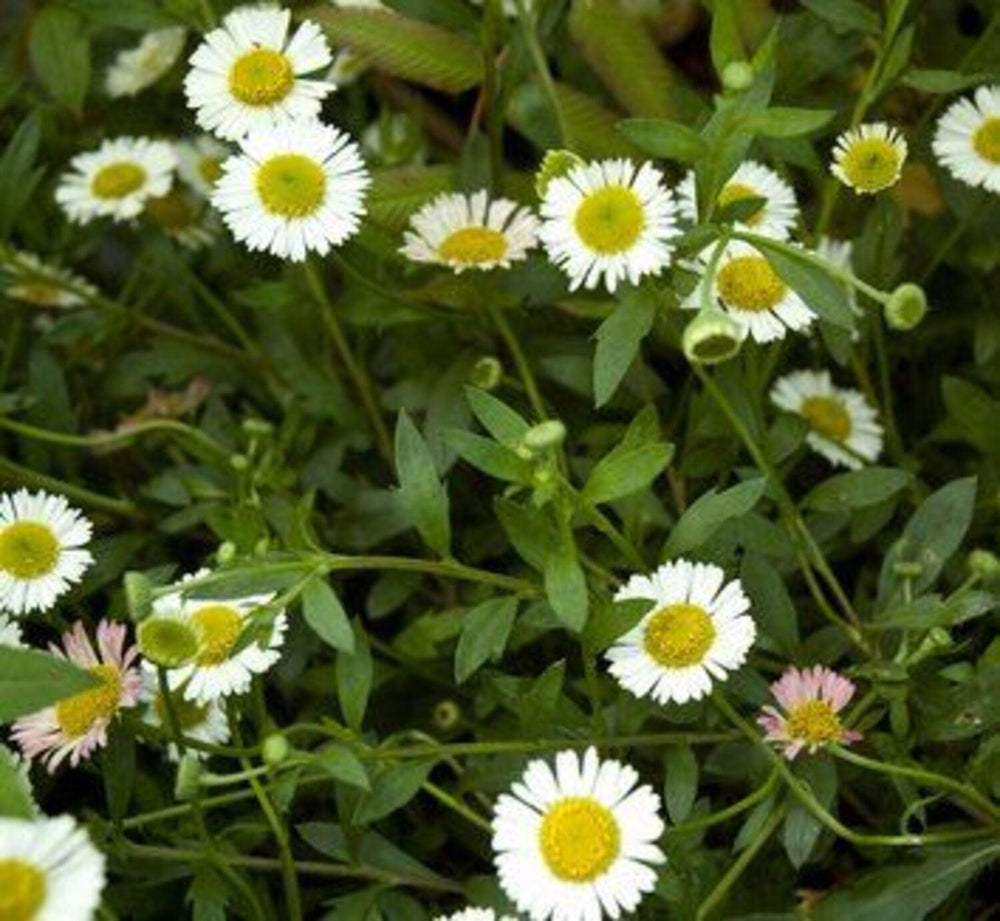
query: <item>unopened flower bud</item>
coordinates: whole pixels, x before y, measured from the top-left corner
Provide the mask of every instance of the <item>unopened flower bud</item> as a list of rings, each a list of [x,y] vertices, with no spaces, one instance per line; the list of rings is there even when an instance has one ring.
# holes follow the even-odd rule
[[[273,433],[274,427],[269,421],[260,418],[253,417],[242,420],[242,430],[248,435],[254,437],[268,437]]]
[[[176,668],[187,663],[197,654],[199,645],[197,635],[184,619],[167,615],[156,615],[145,618],[138,626],[136,636],[139,650],[146,659],[155,665],[165,668]]]
[[[216,552],[216,558],[219,564],[224,565],[232,562],[235,558],[237,554],[237,546],[231,541],[224,541],[219,546]]]
[[[461,710],[458,704],[451,700],[443,700],[436,705],[433,712],[433,720],[436,726],[440,729],[446,731],[453,729],[458,723],[461,718]]]
[[[273,733],[264,740],[262,747],[262,757],[265,764],[273,766],[278,764],[285,760],[291,751],[291,747],[284,735],[280,733]]]
[[[229,462],[231,467],[238,472],[243,472],[247,470],[250,464],[249,459],[245,454],[239,453],[235,453],[229,456]]]
[[[967,566],[971,573],[983,579],[992,579],[1000,575],[1000,558],[990,551],[982,549],[975,549],[968,555]]]
[[[886,323],[893,329],[904,331],[912,329],[920,323],[926,314],[928,307],[925,293],[921,287],[913,283],[903,283],[894,290],[884,308]]]
[[[522,442],[527,449],[534,454],[540,454],[558,447],[565,439],[567,432],[564,424],[558,418],[544,421],[530,428],[523,437]]]
[[[724,67],[722,74],[722,82],[725,89],[734,92],[741,92],[749,88],[754,79],[754,72],[752,67],[747,61],[732,61]]]
[[[189,801],[194,799],[199,795],[204,768],[201,762],[191,754],[185,754],[179,762],[175,782],[175,798],[181,801]]]
[[[581,165],[585,162],[577,155],[564,149],[548,150],[535,176],[535,188],[539,198],[544,198],[549,183],[554,179],[564,176],[577,166]]]
[[[267,537],[261,537],[255,544],[253,550],[254,555],[259,556],[264,556],[270,551],[270,539]]]
[[[486,391],[494,389],[501,381],[503,374],[503,367],[500,361],[493,355],[480,357],[476,362],[469,373],[469,380],[472,385]]]
[[[131,571],[124,574],[124,588],[127,606],[133,622],[139,623],[150,614],[152,602],[152,590],[148,578],[140,572]]]
[[[898,561],[893,564],[893,572],[900,578],[918,578],[924,573],[924,565],[916,561]]]
[[[687,325],[682,335],[682,347],[685,355],[692,364],[711,365],[729,360],[739,352],[746,333],[728,314],[716,308],[700,309],[698,313]]]

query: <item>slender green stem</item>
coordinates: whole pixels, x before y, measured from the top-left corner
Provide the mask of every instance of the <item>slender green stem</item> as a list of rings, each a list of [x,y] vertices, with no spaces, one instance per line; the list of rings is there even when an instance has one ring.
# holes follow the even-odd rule
[[[580,649],[583,661],[585,679],[588,695],[590,700],[592,723],[595,735],[601,737],[607,735],[607,727],[601,695],[599,678],[594,659],[585,643],[580,643]]]
[[[553,110],[556,121],[555,127],[556,131],[555,146],[560,147],[565,145],[568,139],[566,126],[554,80],[553,80],[544,51],[540,43],[536,27],[525,0],[516,0],[519,20],[523,36],[543,90]]]
[[[502,311],[489,302],[487,297],[486,302],[486,310],[512,356],[520,378],[535,414],[539,421],[546,419],[548,414],[532,371],[526,357],[514,332]]]
[[[22,353],[20,342],[25,326],[25,320],[21,314],[17,313],[12,317],[7,333],[2,362],[0,362],[0,390],[5,390],[7,382],[14,365],[14,360],[16,356]]]
[[[717,812],[691,819],[669,829],[671,835],[687,833],[720,824],[752,808],[772,794],[780,778],[777,769],[773,768],[766,781],[757,790],[730,806]]]
[[[77,500],[80,504],[118,517],[144,521],[146,517],[131,500],[107,496],[70,482],[31,470],[5,458],[0,457],[0,472],[8,475],[14,480],[49,490]]]
[[[489,833],[493,832],[490,821],[434,783],[427,781],[422,785],[422,789],[435,799],[457,814],[461,816],[480,829]]]
[[[189,280],[195,291],[233,335],[247,353],[258,360],[263,357],[260,349],[253,337],[249,334],[239,320],[222,299],[203,282],[194,271],[188,273]]]

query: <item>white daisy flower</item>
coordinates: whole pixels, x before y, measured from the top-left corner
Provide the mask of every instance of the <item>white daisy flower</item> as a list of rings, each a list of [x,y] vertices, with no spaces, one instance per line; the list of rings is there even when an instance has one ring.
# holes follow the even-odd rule
[[[232,599],[196,598],[196,589],[185,592],[184,579],[175,586],[177,590],[160,597],[153,603],[153,614],[143,622],[139,638],[149,637],[147,625],[151,620],[163,618],[188,630],[192,640],[191,655],[184,663],[167,671],[170,690],[181,690],[183,699],[205,705],[222,697],[242,694],[249,690],[254,675],[266,672],[279,660],[288,618],[282,610],[273,619],[269,638],[261,645],[256,639],[237,649],[253,610],[274,600],[274,592]],[[154,660],[158,657],[144,645],[143,652]],[[208,571],[200,571],[190,578],[206,575]],[[171,635],[170,643],[182,642]],[[153,668],[147,661],[145,668]]]
[[[96,151],[79,154],[71,160],[71,169],[64,173],[56,190],[55,198],[72,222],[84,224],[100,217],[110,217],[117,222],[137,217],[148,198],[166,193],[171,186],[176,159],[170,144],[145,138],[121,137],[104,141]]]
[[[803,331],[817,318],[797,294],[782,280],[762,253],[750,244],[743,241],[733,241],[727,245],[720,258],[712,282],[712,299],[755,341],[762,343],[784,338],[788,330]],[[682,306],[688,309],[698,309],[701,305],[701,284],[699,283]],[[713,245],[699,255],[699,263],[707,268],[714,249]]]
[[[634,769],[615,760],[600,761],[593,747],[580,758],[575,751],[563,751],[556,756],[554,772],[545,760],[530,761],[520,781],[497,800],[492,841],[499,882],[513,902],[534,921],[599,921],[603,913],[613,918],[635,911],[643,895],[655,887],[657,874],[649,864],[664,864],[666,857],[655,843],[664,831],[659,798],[648,785],[636,786],[639,778]]]
[[[401,252],[414,261],[448,266],[459,274],[467,269],[489,270],[496,267],[507,268],[513,262],[523,260],[537,242],[538,221],[531,211],[503,198],[490,200],[486,191],[481,190],[467,196],[461,193],[443,194],[429,202],[411,217]]]
[[[219,745],[227,743],[230,737],[230,727],[225,713],[218,700],[199,703],[184,699],[182,694],[170,694],[172,708],[182,734],[187,738],[202,742]],[[144,705],[142,721],[154,727],[169,729],[170,722],[164,698],[160,690],[158,676],[152,668],[144,668],[143,673],[143,683],[140,698]],[[167,747],[167,758],[176,763],[181,759],[176,745],[172,740]],[[209,753],[192,748],[187,751],[188,755],[200,760],[207,757]]]
[[[841,134],[837,139],[834,150],[831,171],[836,178],[859,194],[873,194],[892,186],[899,180],[908,151],[907,143],[899,130],[884,123],[880,122],[862,125]]]
[[[14,921],[92,921],[99,905],[106,878],[104,857],[91,842],[86,831],[69,815],[53,818],[46,817],[30,819],[0,818],[0,917]]]
[[[218,28],[208,33],[190,59],[191,68],[184,83],[189,107],[195,109],[198,125],[224,139],[237,140],[252,131],[266,130],[298,120],[317,118],[325,95],[336,89],[332,83],[302,77],[328,66],[332,60],[329,46],[319,26],[310,20],[303,21],[293,36],[289,37],[291,11],[273,6],[241,6],[229,13]]]
[[[183,187],[176,186],[164,195],[149,199],[146,204],[144,213],[169,236],[188,249],[198,250],[212,243],[219,227],[217,217],[206,208],[203,203]]]
[[[771,400],[778,408],[797,414],[809,424],[810,431],[806,438],[807,444],[831,462],[853,469],[860,469],[865,463],[876,461],[882,450],[883,430],[877,421],[877,414],[859,391],[834,387],[829,372],[797,371],[778,379],[771,390]]]
[[[151,85],[172,68],[183,50],[186,33],[184,27],[168,27],[146,33],[137,47],[120,52],[106,74],[105,83],[108,94],[114,98],[135,95]]]
[[[181,179],[189,188],[205,198],[209,198],[218,180],[222,174],[222,163],[231,153],[229,148],[209,135],[200,135],[194,138],[183,140],[175,143],[174,147],[178,163],[177,170]]]
[[[41,258],[32,253],[22,251],[0,257],[0,270],[7,279],[3,292],[7,297],[43,307],[58,308],[70,308],[86,304],[88,299],[97,294],[97,289],[85,279],[64,268],[46,264]]]
[[[92,525],[79,511],[70,507],[66,498],[41,491],[33,494],[22,488],[13,494],[0,494],[0,609],[19,615],[35,610],[48,610],[93,563],[93,556],[84,547],[91,539]]]
[[[4,614],[0,614],[0,646],[19,648],[25,647],[20,623]]]
[[[747,614],[750,604],[738,579],[724,584],[725,572],[717,566],[679,559],[662,565],[649,576],[635,575],[616,593],[615,600],[649,599],[651,609],[634,628],[619,638],[605,654],[610,664],[609,671],[623,687],[638,697],[650,696],[661,704],[673,701],[680,704],[701,698],[711,691],[713,681],[725,681],[728,673],[741,667],[756,636],[755,621]]]
[[[670,240],[678,234],[675,219],[675,204],[660,172],[646,162],[637,168],[630,160],[620,159],[581,164],[548,183],[541,206],[542,225],[539,234],[551,260],[569,276],[571,289],[596,287],[602,282],[611,293],[625,279],[636,284],[644,276],[657,274],[669,264],[672,249]]]
[[[752,214],[741,221],[734,222],[736,227],[780,240],[788,239],[798,219],[799,211],[794,191],[791,186],[769,167],[755,161],[744,161],[717,195],[716,209],[720,209],[735,202],[753,198],[761,198],[767,201]],[[678,209],[680,216],[696,224],[698,217],[695,176],[694,171],[688,171],[677,187]]]
[[[241,142],[242,152],[223,162],[223,173],[211,197],[236,239],[245,243],[250,250],[264,250],[293,261],[303,261],[309,250],[324,254],[356,233],[364,211],[364,194],[371,180],[356,144],[345,134],[317,122],[301,122],[251,133]]]
[[[972,98],[963,98],[952,104],[939,120],[932,144],[933,150],[939,161],[957,179],[971,186],[981,186],[993,193],[1000,194],[1000,85],[978,87]]]
[[[493,910],[488,908],[468,908],[454,913],[450,915],[440,915],[434,918],[433,921],[515,921],[517,920],[509,916],[497,916]]]

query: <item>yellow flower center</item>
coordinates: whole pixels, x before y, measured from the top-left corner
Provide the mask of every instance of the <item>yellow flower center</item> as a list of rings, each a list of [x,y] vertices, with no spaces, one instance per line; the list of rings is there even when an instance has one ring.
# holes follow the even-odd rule
[[[194,702],[183,699],[178,695],[174,695],[171,701],[171,708],[177,720],[178,725],[181,730],[190,730],[204,722],[208,709],[208,705],[200,705]],[[153,707],[162,724],[167,726],[170,718],[164,697],[158,691],[153,702]]]
[[[711,617],[701,606],[683,602],[665,606],[654,613],[647,623],[644,638],[644,646],[649,655],[660,664],[668,668],[682,668],[701,662],[717,634]]]
[[[578,207],[574,220],[575,229],[585,245],[592,250],[601,254],[616,254],[630,249],[638,239],[645,225],[645,215],[640,200],[632,189],[621,185],[612,185],[589,194]]]
[[[724,208],[732,203],[749,199],[764,197],[755,189],[739,182],[730,182],[725,185],[719,194],[717,201],[719,208]],[[765,206],[761,206],[749,215],[741,219],[744,224],[755,226],[762,220]]]
[[[189,227],[195,223],[195,213],[187,197],[178,190],[172,190],[166,194],[149,200],[145,206],[146,211],[154,221],[166,230],[178,231]]]
[[[320,164],[314,160],[301,154],[278,154],[264,162],[257,171],[256,185],[258,193],[266,210],[273,214],[288,218],[301,218],[314,213],[324,201],[326,189],[326,175]]]
[[[995,164],[1000,164],[1000,116],[989,116],[977,129],[973,137],[973,145],[976,152],[985,159]]]
[[[211,604],[197,609],[190,617],[191,623],[198,634],[199,648],[195,660],[198,665],[205,666],[218,665],[227,659],[242,630],[244,620],[240,613],[232,607],[221,604]]]
[[[118,668],[111,664],[100,664],[88,670],[102,681],[99,685],[58,702],[55,706],[56,721],[62,731],[69,737],[78,737],[86,734],[99,719],[110,719],[118,709],[122,691],[122,675]]]
[[[147,175],[146,170],[138,164],[130,161],[123,161],[116,163],[108,164],[97,171],[91,182],[91,191],[95,197],[105,200],[121,199],[141,188],[146,181]]]
[[[809,700],[795,706],[789,713],[786,723],[788,734],[794,739],[803,740],[812,745],[837,741],[841,738],[843,730],[839,718],[826,700]]]
[[[579,883],[593,881],[607,870],[620,852],[620,834],[617,821],[608,809],[591,798],[570,796],[556,803],[544,814],[539,833],[542,856],[552,873],[561,880]]]
[[[764,257],[757,255],[745,255],[733,258],[718,270],[716,281],[720,295],[726,306],[749,312],[760,312],[768,310],[779,304],[786,294],[786,286]]]
[[[842,443],[846,441],[850,435],[852,430],[851,417],[841,402],[835,398],[826,396],[813,396],[804,399],[800,408],[800,413],[807,421],[812,428],[820,434],[834,441]]]
[[[231,67],[228,78],[230,91],[237,100],[251,106],[270,106],[282,101],[294,87],[294,73],[288,57],[283,53],[271,49],[257,48],[246,53],[236,60]]]
[[[217,157],[206,156],[199,161],[197,166],[198,172],[204,181],[212,187],[222,175],[221,159]]]
[[[898,178],[901,165],[900,152],[891,142],[883,137],[867,137],[852,142],[845,152],[840,165],[851,186],[862,192],[875,192],[892,185]]]
[[[46,892],[46,878],[45,873],[30,863],[16,858],[0,859],[0,920],[5,921],[34,921],[45,900]]]
[[[58,563],[60,548],[59,540],[48,525],[32,521],[17,521],[0,530],[0,568],[19,579],[28,580],[39,578],[52,572]]]
[[[456,231],[447,236],[438,247],[438,255],[446,261],[472,265],[497,262],[503,258],[507,250],[507,242],[505,236],[499,231],[484,227],[467,227]]]

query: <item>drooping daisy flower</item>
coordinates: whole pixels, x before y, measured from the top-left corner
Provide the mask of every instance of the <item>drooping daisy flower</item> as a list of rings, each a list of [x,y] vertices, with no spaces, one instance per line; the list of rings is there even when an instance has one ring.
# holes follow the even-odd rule
[[[361,137],[361,147],[366,159],[387,166],[417,165],[425,162],[427,154],[427,146],[423,131],[418,122],[406,112],[392,112],[382,114],[365,128]]]
[[[356,144],[345,134],[316,122],[305,122],[254,132],[241,141],[242,153],[228,159],[211,198],[235,237],[252,250],[265,250],[283,258],[302,262],[309,250],[324,254],[357,233],[364,210],[364,194],[371,181]]]
[[[955,178],[971,186],[980,186],[995,194],[1000,194],[1000,85],[979,87],[972,98],[963,98],[952,104],[939,120],[932,145],[939,162],[950,171]]]
[[[87,223],[99,217],[110,217],[116,221],[124,221],[138,216],[148,198],[166,193],[170,187],[176,159],[170,144],[145,138],[121,137],[104,141],[96,151],[79,154],[71,160],[71,169],[63,174],[55,193],[56,200],[72,222]]]
[[[860,733],[844,728],[838,715],[851,700],[855,691],[853,683],[830,669],[820,666],[809,669],[789,668],[780,679],[771,685],[771,690],[782,710],[769,705],[764,707],[757,721],[766,731],[765,740],[778,743],[782,747],[787,758],[791,761],[804,747],[812,754],[819,748],[830,743],[850,744],[862,738]]]
[[[548,182],[541,205],[542,226],[538,234],[548,252],[549,258],[569,276],[571,289],[596,287],[602,282],[612,293],[623,280],[637,283],[644,276],[657,274],[669,264],[672,248],[670,241],[678,234],[675,219],[676,207],[659,171],[646,162],[637,168],[629,159],[585,163]]]
[[[152,31],[144,35],[137,47],[120,52],[106,73],[106,90],[111,97],[134,96],[154,83],[170,69],[180,56],[185,40],[185,29],[181,27],[168,27]]]
[[[581,758],[572,750],[557,754],[554,771],[545,760],[530,761],[520,781],[497,800],[492,845],[500,884],[517,907],[536,921],[599,921],[603,912],[613,918],[635,911],[643,895],[655,888],[656,872],[649,864],[664,864],[666,857],[655,843],[664,830],[659,798],[648,785],[636,786],[639,778],[634,768],[613,760],[600,761],[592,747]]]
[[[95,848],[84,829],[69,815],[53,818],[43,817],[30,819],[0,818],[0,917],[8,921],[92,921],[99,905],[106,878],[104,856]]]
[[[210,221],[213,215],[207,211],[202,202],[184,188],[176,186],[164,195],[149,199],[146,203],[145,214],[170,237],[188,249],[197,250],[210,244],[215,237]],[[220,229],[216,218],[215,229]]]
[[[712,282],[712,300],[729,314],[755,341],[763,343],[783,338],[788,330],[799,331],[806,329],[816,318],[797,293],[783,281],[762,253],[751,245],[742,241],[733,241],[727,245],[720,258]],[[701,283],[681,306],[697,310],[701,305]],[[709,248],[698,258],[701,265],[708,266],[713,248]]]
[[[68,756],[73,767],[106,744],[108,728],[119,710],[137,705],[141,676],[135,665],[138,653],[135,646],[126,647],[126,625],[102,620],[97,627],[97,652],[93,646],[81,622],[77,621],[71,630],[63,634],[63,648],[50,643],[50,652],[90,672],[100,680],[99,684],[15,721],[11,736],[28,758],[41,757],[50,773]]]
[[[444,194],[432,200],[410,218],[410,228],[405,234],[401,252],[414,261],[444,265],[459,273],[467,269],[488,270],[497,267],[507,268],[512,262],[523,260],[529,250],[535,246],[538,222],[531,211],[503,198],[490,201],[487,192],[481,190],[469,196],[459,193]]]
[[[875,461],[881,453],[883,429],[876,420],[876,413],[859,391],[834,387],[829,372],[797,371],[778,379],[771,390],[771,401],[781,409],[794,413],[804,419],[811,428],[805,439],[809,446],[832,462],[853,469],[860,469],[865,462]]]
[[[834,150],[831,171],[836,178],[859,194],[873,194],[892,186],[899,180],[908,151],[906,140],[897,129],[881,122],[862,125],[838,136]]]
[[[41,258],[31,252],[18,252],[0,257],[0,270],[6,278],[6,285],[2,290],[7,297],[43,307],[60,308],[71,308],[85,304],[88,298],[96,295],[97,289],[86,280],[66,269],[46,264]]]
[[[186,700],[179,692],[170,696],[171,705],[180,730],[185,737],[206,743],[221,744],[228,742],[230,735],[228,720],[218,700],[202,704]],[[142,718],[145,723],[155,727],[169,729],[170,721],[165,700],[161,692],[155,671],[146,667],[143,671],[143,684],[141,692],[141,699],[145,705]],[[175,742],[170,742],[167,747],[167,758],[173,762],[179,762],[179,753]],[[207,752],[191,748],[186,753],[199,760],[207,757]]]
[[[439,915],[433,921],[516,921],[516,919],[506,916],[502,916],[498,917],[492,909],[486,908],[468,908],[454,913],[450,915]]]
[[[205,198],[209,198],[218,180],[222,174],[222,163],[230,154],[229,148],[209,135],[201,135],[192,139],[176,142],[174,146],[178,162],[178,174],[188,187]]]
[[[190,59],[191,67],[184,84],[189,107],[195,109],[198,125],[224,139],[238,140],[250,132],[285,125],[295,120],[312,119],[318,116],[323,98],[335,88],[331,83],[302,77],[330,65],[330,49],[318,24],[308,20],[302,22],[293,36],[289,37],[291,11],[273,6],[241,6],[229,13],[218,28],[208,33]]]
[[[80,578],[93,562],[90,552],[83,548],[91,538],[91,524],[81,513],[70,507],[65,498],[40,491],[33,493],[21,489],[12,494],[0,494],[0,609],[19,615],[35,610],[46,610]]]
[[[798,207],[794,190],[775,171],[755,161],[744,161],[721,190],[716,200],[716,211],[735,202],[755,198],[761,198],[767,200],[754,213],[740,221],[735,221],[735,226],[766,236],[782,240],[788,238],[798,218]],[[678,209],[681,216],[696,224],[698,217],[694,171],[688,171],[678,186]]]
[[[615,595],[615,600],[637,599],[650,600],[650,610],[634,628],[619,638],[606,653],[610,672],[622,686],[638,697],[650,696],[661,704],[673,701],[681,704],[702,698],[712,689],[713,680],[724,681],[729,673],[743,664],[756,636],[755,621],[747,614],[750,604],[738,579],[723,585],[725,576],[721,567],[679,559],[662,565],[649,576],[633,575]]]

